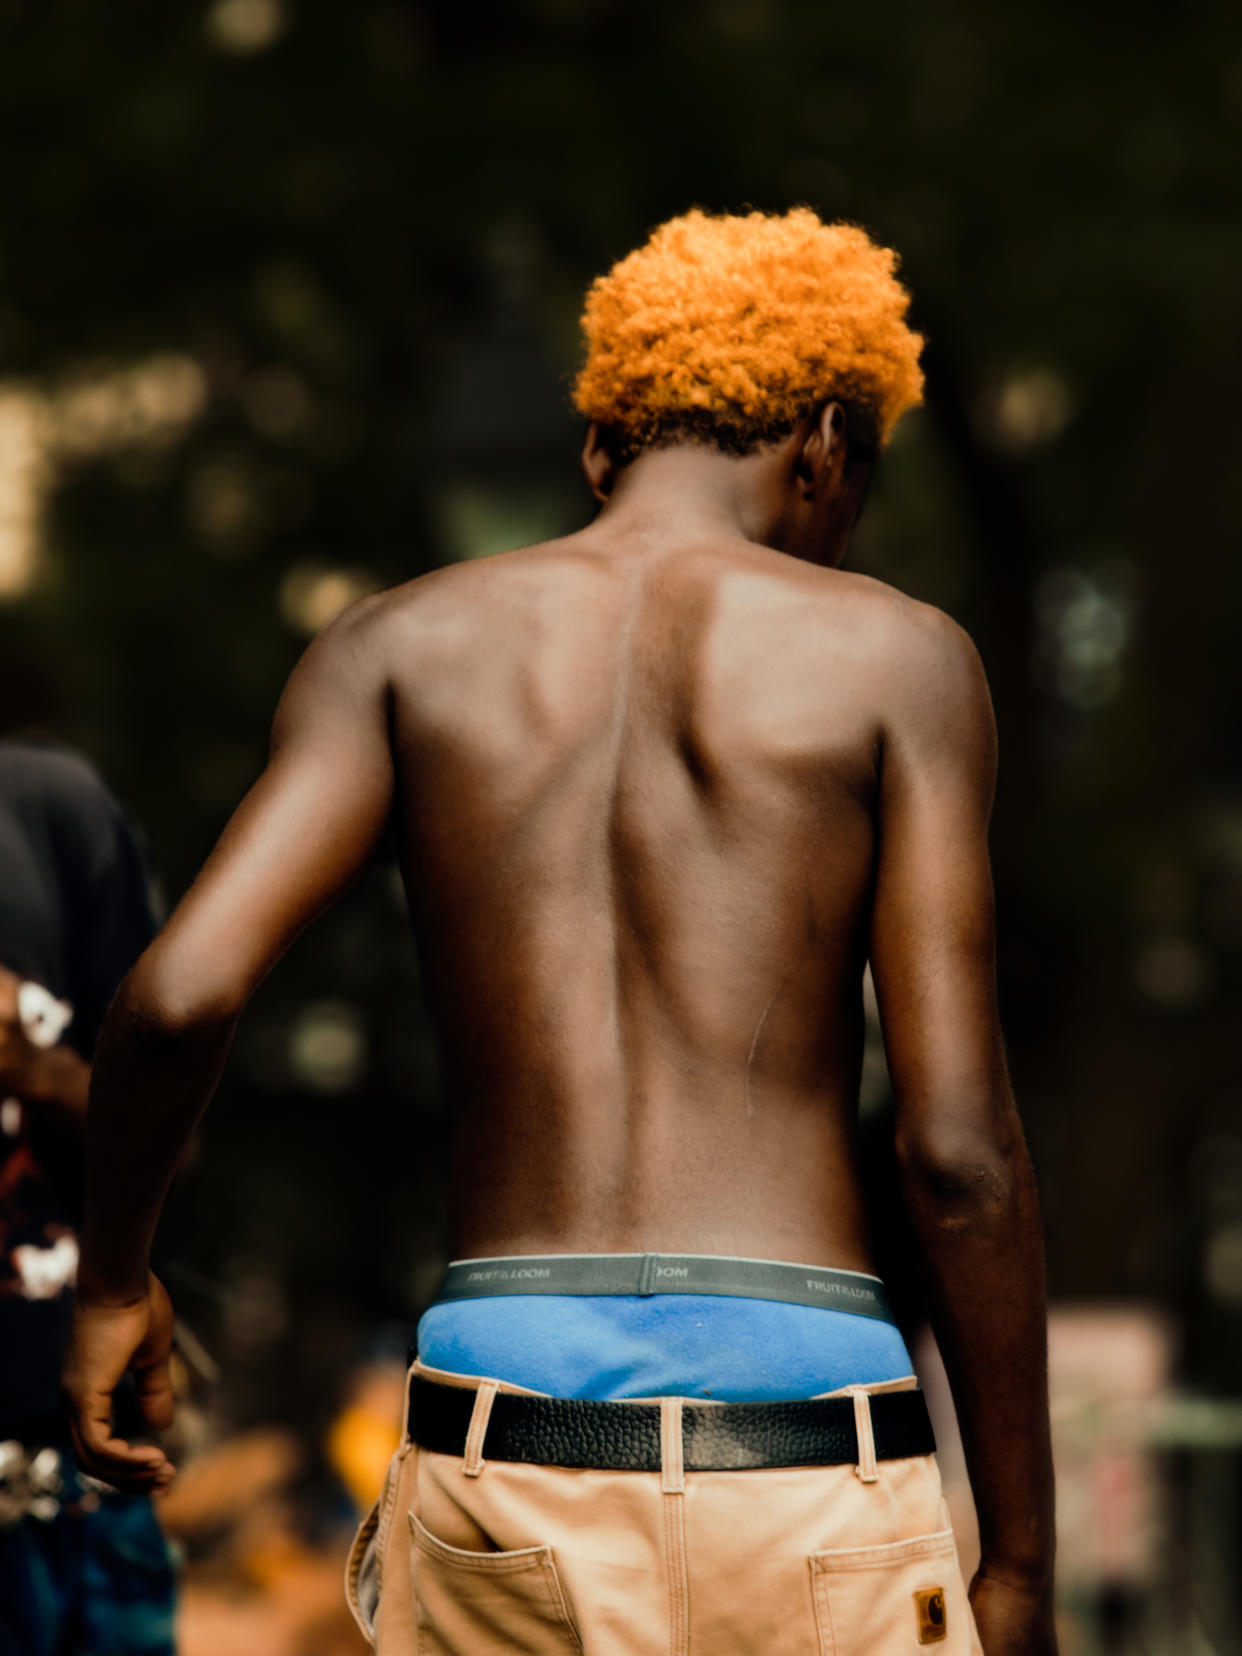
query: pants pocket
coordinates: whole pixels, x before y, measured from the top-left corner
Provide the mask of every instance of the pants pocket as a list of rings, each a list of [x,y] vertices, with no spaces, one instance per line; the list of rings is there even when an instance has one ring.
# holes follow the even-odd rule
[[[377,1499],[358,1528],[347,1559],[345,1582],[348,1607],[364,1636],[373,1647],[375,1643],[375,1617],[378,1601],[377,1537],[381,1500]]]
[[[978,1647],[951,1529],[887,1545],[821,1551],[811,1556],[810,1567],[822,1656],[905,1656],[926,1645],[939,1656],[970,1656]]]
[[[533,1546],[511,1551],[473,1552],[454,1547],[431,1534],[413,1513],[409,1513],[412,1571],[418,1619],[419,1656],[581,1656],[581,1642],[564,1594],[551,1546]]]

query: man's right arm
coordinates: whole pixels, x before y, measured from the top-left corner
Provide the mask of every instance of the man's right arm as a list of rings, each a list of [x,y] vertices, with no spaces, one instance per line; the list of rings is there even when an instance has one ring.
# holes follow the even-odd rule
[[[162,1204],[185,1147],[218,1081],[238,1019],[252,992],[304,928],[351,884],[370,858],[389,818],[395,785],[388,733],[389,689],[382,629],[385,599],[362,600],[316,637],[293,672],[275,715],[269,763],[232,818],[211,856],[165,928],[123,981],[104,1022],[94,1059],[87,1124],[86,1195],[74,1322],[63,1378],[79,1462],[93,1475],[134,1490],[160,1487],[172,1470],[159,1448],[128,1443],[112,1435],[112,1398],[126,1368],[134,1370],[138,1403],[150,1428],[162,1430],[171,1423],[172,1395],[167,1369],[173,1318],[167,1296],[148,1270],[148,1256]]]
[[[987,1656],[1046,1656],[1055,1649],[1051,1612],[1054,1533],[1042,1241],[1034,1177],[1008,1078],[996,1000],[993,896],[986,838],[995,778],[995,727],[983,668],[968,637],[945,616],[921,606],[908,613],[886,693],[878,821],[879,849],[871,935],[871,961],[896,1107],[896,1145],[902,1196],[920,1251],[932,1322],[953,1392],[979,1521],[982,1560],[971,1594]]]

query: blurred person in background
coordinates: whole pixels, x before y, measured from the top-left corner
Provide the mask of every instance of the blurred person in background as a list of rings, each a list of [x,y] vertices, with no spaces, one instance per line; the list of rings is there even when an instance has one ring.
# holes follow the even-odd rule
[[[174,1568],[148,1496],[94,1488],[75,1471],[59,1383],[78,1255],[83,1137],[91,1059],[97,1031],[115,988],[156,931],[147,864],[130,821],[89,763],[65,751],[0,741],[0,1656],[49,1656],[58,1651],[93,1656],[172,1651]]]
[[[455,1119],[451,1267],[419,1329],[403,1441],[352,1553],[347,1586],[360,1625],[379,1650],[572,1652],[815,1651],[874,1656],[934,1643],[946,1652],[1051,1656],[1053,1531],[1041,1242],[1033,1177],[1008,1081],[997,1013],[988,836],[996,742],[987,684],[974,646],[944,614],[840,568],[880,449],[923,383],[892,252],[802,209],[781,217],[688,215],[665,226],[591,289],[577,404],[590,421],[583,469],[601,508],[592,526],[562,540],[443,570],[358,604],[317,638],[294,673],[276,715],[269,763],[166,930],[128,977],[106,1023],[94,1076],[81,1288],[66,1378],[85,1464],[135,1490],[165,1487],[173,1469],[159,1447],[125,1441],[112,1394],[130,1369],[150,1428],[169,1425],[169,1301],[147,1263],[160,1205],[251,993],[306,924],[353,882],[396,812],[406,886]],[[982,1560],[967,1597],[943,1503],[928,1414],[875,1267],[855,1153],[865,965],[871,961],[896,1099],[897,1174],[956,1402],[980,1523]]]

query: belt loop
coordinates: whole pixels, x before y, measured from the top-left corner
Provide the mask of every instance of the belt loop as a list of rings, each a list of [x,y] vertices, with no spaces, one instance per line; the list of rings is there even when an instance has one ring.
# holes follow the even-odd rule
[[[665,1397],[660,1400],[661,1473],[663,1493],[680,1494],[684,1492],[683,1403],[682,1397]]]
[[[856,1474],[863,1483],[870,1483],[878,1480],[877,1462],[869,1393],[862,1389],[852,1389],[855,1425],[859,1459],[855,1469]]]
[[[464,1475],[468,1477],[479,1477],[484,1464],[482,1451],[494,1401],[499,1389],[499,1381],[492,1379],[484,1379],[477,1389],[464,1448]]]
[[[414,1387],[418,1372],[418,1359],[415,1353],[407,1371],[405,1385],[405,1401],[400,1449],[403,1452],[409,1448],[413,1441],[413,1427]]]

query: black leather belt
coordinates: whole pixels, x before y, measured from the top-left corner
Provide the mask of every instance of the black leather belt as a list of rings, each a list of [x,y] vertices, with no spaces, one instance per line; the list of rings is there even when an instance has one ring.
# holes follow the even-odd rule
[[[659,1403],[577,1400],[501,1392],[496,1393],[482,1450],[483,1459],[605,1470],[659,1471],[661,1467]],[[710,1471],[856,1463],[860,1460],[852,1396],[802,1400],[682,1405],[684,1469]],[[432,1451],[462,1457],[476,1395],[474,1389],[442,1385],[416,1374],[410,1388],[409,1435],[414,1442]],[[877,1460],[890,1460],[930,1454],[936,1449],[933,1430],[921,1390],[870,1394],[870,1404]]]

